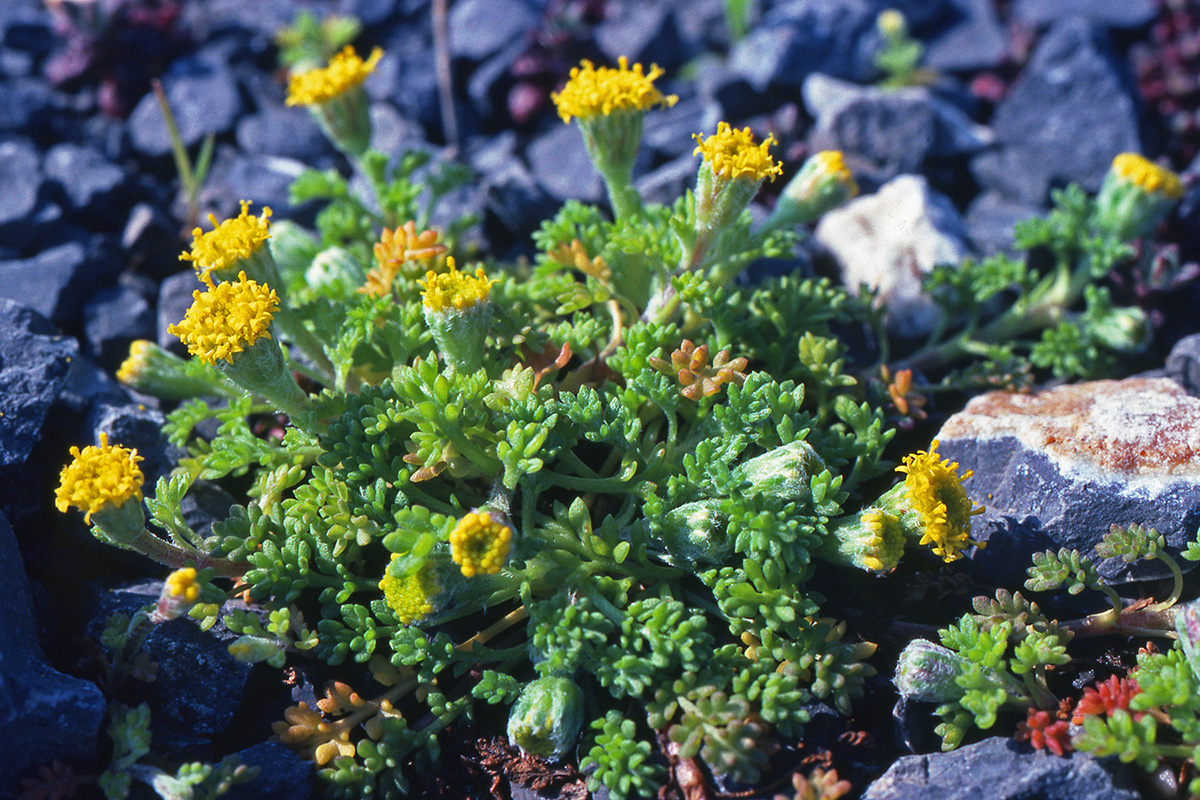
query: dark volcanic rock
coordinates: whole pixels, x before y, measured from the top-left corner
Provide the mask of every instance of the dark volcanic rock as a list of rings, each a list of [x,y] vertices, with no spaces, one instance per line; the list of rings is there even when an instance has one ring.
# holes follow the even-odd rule
[[[515,40],[525,37],[540,22],[539,3],[532,0],[461,0],[450,7],[448,18],[451,55],[479,62],[497,53]]]
[[[28,227],[28,223],[38,207],[42,181],[39,154],[32,144],[22,140],[0,142],[0,186],[4,186],[4,196],[0,206],[0,240],[9,243],[21,237],[19,229]]]
[[[1097,190],[1115,155],[1125,151],[1143,152],[1139,129],[1139,100],[1125,66],[1113,52],[1106,34],[1077,18],[1056,24],[1039,43],[1026,68],[996,110],[993,121],[997,149],[977,156],[971,167],[981,185],[1017,200],[1038,204],[1045,203],[1050,189],[1076,180],[1091,192]]]
[[[5,81],[3,94],[0,98],[0,132],[8,132],[30,134],[40,133],[47,126],[54,104],[54,92],[44,81],[32,78],[21,78]]]
[[[817,120],[809,138],[813,150],[839,150],[844,153],[855,176],[869,185],[879,185],[902,174],[921,172],[930,161],[963,157],[976,152],[988,142],[986,130],[972,122],[964,112],[922,88],[909,88],[890,91],[852,84],[815,73],[804,82],[803,93],[806,108]]]
[[[212,209],[219,221],[239,214],[239,200],[244,199],[252,200],[255,209],[271,207],[274,219],[296,219],[304,223],[311,223],[312,204],[293,205],[290,196],[290,185],[306,168],[306,164],[289,158],[261,155],[245,156],[232,147],[220,146],[210,174],[200,194],[201,205]]]
[[[98,292],[85,306],[83,311],[86,352],[103,366],[113,372],[128,355],[129,345],[136,339],[153,339],[155,334],[155,318],[151,306],[143,295],[131,287],[117,286]]]
[[[1027,797],[1042,800],[1137,800],[1141,796],[1133,787],[1126,766],[1117,766],[1115,776],[1092,755],[1076,752],[1066,757],[1058,757],[1000,737],[993,737],[948,753],[906,756],[898,760],[885,774],[870,785],[863,796],[864,800],[957,800],[961,798],[976,800],[1022,800]]]
[[[47,177],[58,185],[66,200],[65,207],[69,216],[91,228],[115,227],[124,217],[127,206],[123,205],[127,192],[129,177],[123,169],[110,161],[92,147],[65,143],[54,146],[46,152],[43,165]]]
[[[194,59],[178,60],[163,82],[169,105],[175,117],[183,143],[190,148],[197,146],[209,133],[222,134],[230,132],[243,111],[243,103],[234,78],[229,71],[210,67]],[[172,149],[167,127],[155,95],[148,92],[133,110],[127,124],[132,147],[142,155],[157,158],[168,156]]]
[[[870,81],[877,74],[872,59],[878,46],[878,38],[872,35],[878,10],[865,0],[792,0],[776,7],[765,15],[761,23],[734,47],[730,56],[730,65],[733,72],[744,78],[755,91],[798,89],[809,73],[819,72],[860,82]]]
[[[556,201],[561,203],[569,199],[578,199],[588,202],[597,202],[605,195],[601,179],[589,159],[580,132],[575,126],[557,125],[530,143],[526,151],[527,159],[534,176]]]
[[[972,499],[986,507],[986,513],[975,518],[974,537],[988,544],[972,557],[971,568],[1000,585],[1020,585],[1033,552],[1064,547],[1088,553],[1112,525],[1144,524],[1164,534],[1170,547],[1182,548],[1200,524],[1200,399],[1190,397],[1173,381],[1163,378],[1132,378],[1121,381],[1099,381],[1066,386],[1031,395],[992,392],[972,399],[963,411],[949,418],[937,436],[942,454],[975,474],[965,485]],[[1101,574],[1114,579],[1157,577],[1156,562],[1140,562],[1130,567],[1115,559],[1099,564]]]
[[[631,63],[644,62],[647,69],[652,62],[670,73],[681,65],[689,58],[675,20],[676,13],[671,4],[657,0],[634,0],[611,5],[604,20],[593,29],[596,45],[614,65],[620,56],[626,56]]]
[[[175,335],[169,332],[168,328],[182,320],[193,301],[193,293],[203,288],[193,269],[187,269],[166,277],[160,285],[157,306],[157,343],[165,349],[186,356],[188,350]]]
[[[78,345],[76,341],[59,333],[50,322],[32,310],[11,300],[0,299],[0,386],[4,387],[0,395],[0,494],[0,511],[15,519],[14,511],[28,501],[31,490],[20,478],[29,457],[39,439],[48,413],[62,389],[72,360],[78,357]]]
[[[59,759],[92,758],[97,754],[100,727],[105,718],[106,702],[100,690],[93,684],[58,672],[48,665],[38,645],[28,586],[16,540],[7,519],[0,513],[0,584],[5,588],[0,594],[0,724],[4,725],[6,754],[0,760],[0,787],[12,787],[16,777],[29,768]]]
[[[998,17],[993,0],[953,0],[939,30],[929,37],[921,36],[922,40],[929,39],[922,65],[938,71],[965,71],[997,68],[1002,64],[1008,52],[1009,40],[1006,32]]]
[[[1137,28],[1149,24],[1159,14],[1159,4],[1153,0],[1015,0],[1012,13],[1020,22],[1040,27],[1074,17],[1080,17],[1092,22],[1114,28]]]
[[[978,196],[968,208],[965,219],[970,239],[980,253],[986,256],[998,252],[1013,252],[1014,227],[1016,223],[1035,216],[1041,216],[1043,212],[1038,205],[1009,200],[992,191]]]
[[[1200,333],[1184,337],[1175,343],[1166,359],[1164,373],[1168,377],[1175,381],[1189,394],[1195,397],[1200,397]]]
[[[77,242],[69,242],[49,249],[31,258],[0,262],[0,295],[29,306],[60,326],[77,321],[83,304],[92,292],[115,281],[121,265],[113,255],[100,248],[89,249]]]
[[[317,168],[330,159],[336,151],[307,109],[274,105],[265,107],[255,113],[242,117],[237,126],[236,139],[240,149],[250,155],[280,156],[304,162],[308,165]]]

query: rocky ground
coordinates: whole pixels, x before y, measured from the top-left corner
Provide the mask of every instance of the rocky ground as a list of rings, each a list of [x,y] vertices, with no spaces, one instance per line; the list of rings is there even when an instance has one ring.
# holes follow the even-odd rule
[[[1115,154],[1130,150],[1158,157],[1194,180],[1154,247],[1176,248],[1183,261],[1200,259],[1200,87],[1200,8],[1178,0],[761,0],[746,37],[731,42],[721,0],[459,0],[449,8],[454,128],[440,104],[428,0],[170,0],[96,4],[135,9],[121,24],[84,39],[38,0],[5,0],[0,6],[0,586],[0,709],[7,745],[0,754],[0,789],[58,759],[84,773],[103,768],[105,702],[95,641],[96,621],[114,609],[136,607],[157,590],[123,589],[151,575],[145,562],[96,545],[79,521],[54,512],[51,491],[66,450],[103,430],[142,453],[150,480],[170,469],[160,406],[126,391],[111,376],[137,338],[180,350],[165,328],[181,318],[195,287],[194,272],[178,259],[188,227],[166,126],[148,80],[159,74],[185,144],[194,151],[210,133],[216,138],[214,165],[199,197],[202,212],[227,217],[244,197],[305,225],[318,209],[290,203],[286,187],[304,166],[347,168],[304,109],[288,109],[272,36],[302,8],[357,14],[364,24],[359,52],[379,44],[387,54],[368,83],[377,149],[426,149],[470,165],[478,179],[453,199],[453,213],[480,215],[474,242],[481,253],[507,260],[531,253],[530,234],[567,199],[601,201],[604,193],[575,129],[558,120],[548,96],[580,59],[656,62],[667,71],[664,88],[681,99],[669,113],[650,114],[636,181],[649,199],[672,200],[695,176],[692,132],[714,130],[719,119],[778,137],[777,153],[789,171],[817,149],[842,149],[865,197],[826,219],[788,269],[839,269],[849,283],[882,281],[897,310],[892,326],[919,335],[930,322],[912,283],[893,276],[1010,247],[1013,222],[1048,209],[1050,190],[1073,181],[1095,191]],[[975,469],[990,510],[980,525],[994,543],[974,568],[1020,581],[1029,551],[1085,543],[1087,531],[1130,512],[1079,470],[1100,470],[1114,486],[1134,474],[1153,484],[1138,505],[1178,547],[1200,524],[1200,455],[1183,434],[1175,463],[1150,463],[1165,431],[1193,431],[1200,420],[1200,360],[1195,281],[1151,300],[1158,328],[1140,383],[1086,386],[1041,407],[972,406],[943,432],[944,451]],[[895,697],[884,675],[863,702],[876,706],[851,723],[829,723],[828,739],[862,734],[839,767],[864,797],[1137,797],[1132,773],[1079,754],[1061,760],[996,737],[947,755],[901,755],[935,749],[916,714],[890,713]],[[243,797],[308,797],[311,766],[268,738],[289,697],[229,658],[222,644],[181,620],[156,630],[146,649],[163,667],[143,698],[154,709],[156,751],[175,761],[237,753],[265,770]],[[527,785],[571,797],[578,782],[548,777],[454,731],[446,756],[463,774],[429,781],[427,792],[529,795]],[[936,78],[929,88],[878,90],[876,15],[887,6],[903,10]],[[1065,436],[1120,428],[1142,437],[1119,464],[1103,435],[1065,453],[1044,436],[1046,419],[1065,421]],[[924,441],[957,409],[933,410]],[[320,676],[296,677],[298,700]],[[1028,474],[1041,476],[1042,496],[1028,491]],[[1046,523],[1030,531],[1013,522],[1033,517]]]

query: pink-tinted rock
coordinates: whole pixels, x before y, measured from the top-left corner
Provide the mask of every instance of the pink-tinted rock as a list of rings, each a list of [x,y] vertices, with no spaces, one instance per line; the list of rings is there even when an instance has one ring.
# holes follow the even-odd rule
[[[988,509],[976,522],[975,537],[987,540],[989,547],[975,555],[976,566],[1000,583],[1022,582],[1032,552],[1069,546],[1087,554],[1113,524],[1141,523],[1158,529],[1176,549],[1194,536],[1200,521],[1200,401],[1166,378],[1133,378],[1121,381],[1098,381],[1057,388],[1035,394],[989,393],[973,399],[963,411],[947,420],[938,436],[941,452],[976,474],[966,485],[970,496]],[[1106,576],[1144,576],[1145,563],[1131,569],[1118,562],[1100,565]]]

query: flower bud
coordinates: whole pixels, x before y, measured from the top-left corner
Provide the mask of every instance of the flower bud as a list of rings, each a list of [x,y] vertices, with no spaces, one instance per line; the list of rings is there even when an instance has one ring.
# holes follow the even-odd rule
[[[845,163],[841,151],[822,151],[808,158],[797,174],[787,184],[766,224],[768,228],[788,228],[813,222],[829,211],[841,205],[858,194],[858,187]]]
[[[1098,228],[1125,241],[1152,233],[1182,195],[1183,187],[1178,175],[1169,169],[1162,167],[1135,153],[1122,153],[1115,157],[1097,198],[1094,218]]]
[[[735,469],[734,475],[751,483],[751,491],[759,494],[790,499],[800,499],[807,496],[810,491],[811,476],[827,469],[825,463],[812,447],[804,441],[797,440],[744,462]]]
[[[722,564],[733,548],[726,535],[727,518],[720,510],[720,500],[712,499],[688,503],[671,510],[664,517],[660,535],[666,551],[665,560],[677,566],[688,567],[698,564]]]
[[[228,645],[228,651],[232,657],[240,663],[251,664],[267,661],[280,655],[284,652],[285,646],[282,641],[248,635],[243,635]]]
[[[583,722],[583,695],[578,686],[568,678],[560,676],[544,676],[534,680],[525,687],[511,709],[507,730],[510,744],[517,746],[526,754],[557,761],[568,755],[576,744]]]
[[[136,340],[130,344],[129,355],[117,371],[116,376],[121,383],[141,393],[165,399],[178,400],[201,396],[228,395],[237,394],[237,390],[217,370],[205,368],[203,375],[196,364],[190,365],[178,356],[147,340]]]
[[[908,699],[940,703],[949,702],[962,698],[964,691],[955,680],[968,662],[964,657],[942,646],[923,639],[915,639],[906,646],[898,658],[894,682],[900,694]]]
[[[880,573],[889,572],[896,567],[903,553],[906,539],[905,531],[897,516],[878,508],[868,508],[855,516],[838,520],[830,525],[827,545],[822,555],[834,561],[846,563],[863,570]]]
[[[1101,319],[1091,321],[1091,333],[1107,347],[1115,351],[1128,353],[1141,351],[1148,343],[1151,337],[1151,330],[1149,320],[1145,312],[1136,306],[1111,308]]]

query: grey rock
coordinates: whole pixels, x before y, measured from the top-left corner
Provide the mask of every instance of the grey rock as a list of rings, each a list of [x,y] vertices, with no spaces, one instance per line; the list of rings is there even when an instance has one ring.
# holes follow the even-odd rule
[[[245,156],[232,147],[219,146],[209,177],[200,193],[200,205],[211,209],[218,219],[226,219],[239,213],[241,199],[253,201],[253,208],[271,207],[274,219],[293,219],[303,223],[311,223],[313,214],[313,203],[294,205],[290,196],[290,184],[308,167],[305,163],[286,157],[263,155]]]
[[[133,288],[122,286],[102,290],[86,303],[83,310],[85,343],[85,352],[107,369],[114,371],[127,356],[130,344],[137,339],[153,339],[155,332],[155,320],[152,308],[144,296]]]
[[[730,54],[730,69],[743,78],[755,91],[780,90],[797,90],[809,73],[819,72],[860,82],[870,81],[876,75],[872,57],[878,46],[878,37],[872,36],[878,10],[866,0],[791,0],[772,9],[751,33],[735,45]]]
[[[604,195],[604,189],[599,176],[588,157],[581,134],[575,126],[556,125],[530,143],[526,151],[526,156],[534,176],[556,201],[562,202],[572,198],[597,203]]]
[[[164,90],[178,126],[181,140],[189,148],[196,146],[209,134],[221,135],[232,131],[244,108],[235,79],[228,70],[214,68],[194,59],[181,59],[163,79]],[[148,93],[135,107],[128,120],[128,130],[131,144],[138,153],[153,158],[167,157],[171,151],[171,141],[158,101],[153,93]]]
[[[308,800],[314,792],[314,765],[311,759],[304,759],[286,745],[271,741],[252,746],[235,754],[242,764],[259,769],[257,777],[247,783],[234,785],[223,797],[227,800]]]
[[[984,127],[973,123],[963,111],[920,87],[888,91],[869,86],[860,86],[817,73],[804,80],[802,94],[806,108],[817,119],[809,138],[813,150],[842,150],[855,177],[870,185],[879,185],[901,174],[922,172],[929,160],[962,157],[977,152],[990,141],[990,132]]]
[[[995,5],[989,0],[953,0],[940,29],[928,37],[922,36],[922,41],[927,40],[927,47],[922,65],[941,72],[993,69],[1002,65],[1008,53],[1009,41],[1008,36],[996,13]]]
[[[129,269],[159,279],[175,271],[180,263],[178,257],[182,249],[179,236],[179,222],[174,219],[157,204],[143,202],[135,205],[128,214],[120,240],[123,257]]]
[[[479,62],[499,52],[515,40],[525,37],[539,22],[539,8],[535,2],[523,0],[461,0],[451,6],[448,17],[451,56]]]
[[[0,295],[27,305],[57,324],[66,325],[78,319],[83,304],[92,292],[115,281],[121,265],[113,254],[86,248],[80,242],[70,242],[49,249],[30,258],[0,262]]]
[[[0,183],[4,188],[3,199],[0,203],[0,241],[10,242],[17,237],[18,229],[26,226],[38,207],[42,180],[39,154],[32,144],[23,140],[0,141]]]
[[[386,43],[385,52],[375,71],[363,85],[371,101],[389,101],[408,120],[419,123],[426,131],[440,131],[441,120],[436,73],[433,61],[427,54],[432,46],[430,36],[411,35],[396,37]]]
[[[98,383],[98,389],[87,415],[88,429],[96,433],[105,432],[111,441],[126,447],[135,448],[143,460],[139,465],[145,476],[147,489],[154,486],[159,478],[169,475],[177,460],[171,456],[171,449],[162,429],[166,419],[160,410],[143,403],[133,401],[124,389]]]
[[[1025,69],[994,113],[993,124],[997,148],[977,156],[971,167],[980,185],[1019,201],[1044,204],[1051,188],[1075,181],[1091,192],[1097,190],[1115,155],[1125,151],[1144,151],[1139,131],[1139,102],[1127,68],[1113,52],[1106,33],[1075,17],[1055,25],[1039,43]]]
[[[15,778],[30,767],[55,760],[88,759],[97,756],[100,727],[105,718],[106,702],[101,690],[93,684],[58,672],[47,664],[38,644],[28,585],[16,539],[7,519],[0,513],[0,584],[5,588],[0,594],[0,723],[6,728],[5,744],[8,751],[0,761],[0,786],[13,787]]]
[[[169,332],[168,327],[181,321],[192,304],[194,292],[203,288],[193,269],[186,269],[165,278],[160,285],[157,306],[157,342],[161,347],[177,354],[186,356],[188,350],[175,335]]]
[[[941,309],[921,289],[921,276],[940,264],[957,264],[969,253],[965,225],[949,199],[930,188],[924,176],[902,175],[885,184],[877,193],[857,198],[823,216],[815,231],[817,241],[832,252],[840,267],[842,282],[854,293],[863,285],[877,289],[877,302],[888,309],[885,320],[890,331],[903,336],[918,336],[929,332],[941,317]]]
[[[1192,334],[1181,339],[1174,344],[1165,362],[1164,374],[1176,382],[1190,395],[1200,398],[1200,334]]]
[[[698,98],[689,98],[679,101],[673,108],[648,114],[644,120],[642,144],[645,150],[659,161],[671,160],[683,156],[692,156],[696,145],[693,135],[700,132],[715,131],[719,122],[725,118],[716,104],[709,100]],[[699,156],[694,163],[699,164]]]
[[[1068,547],[1087,554],[1112,525],[1142,524],[1159,530],[1173,549],[1183,547],[1200,524],[1200,401],[1166,378],[1131,378],[1121,381],[1098,381],[1065,386],[1030,395],[993,392],[976,397],[946,422],[937,436],[941,453],[975,475],[965,485],[970,497],[987,508],[984,514],[974,518],[974,538],[987,542],[987,548],[974,553],[969,569],[1001,585],[1022,583],[1033,552]],[[1138,562],[1131,566],[1110,559],[1099,564],[1100,573],[1113,580],[1146,579],[1166,574],[1155,562]]]
[[[247,154],[290,158],[317,167],[328,161],[336,152],[309,111],[303,108],[268,105],[256,112],[242,117],[237,124],[236,139],[239,148]]]
[[[31,134],[39,133],[48,125],[55,101],[55,94],[45,81],[34,78],[18,78],[5,81],[4,92],[0,94],[0,132]]]
[[[670,4],[654,0],[634,0],[611,6],[603,21],[594,27],[595,44],[613,65],[621,55],[627,57],[631,63],[643,62],[647,68],[653,63],[670,72],[681,66],[689,58],[676,23],[676,11]]]
[[[482,194],[484,215],[483,228],[488,241],[505,257],[529,250],[529,238],[543,221],[553,215],[560,205],[519,161],[510,161],[508,164],[482,178],[480,189]]]
[[[1080,17],[1096,24],[1122,29],[1143,27],[1153,21],[1160,11],[1159,4],[1153,0],[1015,0],[1012,11],[1016,19],[1025,24],[1041,27],[1074,17]]]
[[[1036,216],[1041,216],[1043,212],[1039,206],[1007,199],[995,192],[988,192],[978,196],[967,209],[965,220],[970,238],[977,250],[985,256],[1000,252],[1013,253],[1014,227],[1017,222]]]
[[[487,59],[473,71],[467,85],[467,92],[470,103],[469,110],[480,117],[482,126],[488,128],[501,128],[510,123],[507,100],[514,83],[512,72],[513,65],[529,45],[522,39],[518,38]]]
[[[43,167],[49,180],[57,184],[66,200],[65,207],[70,216],[93,228],[113,227],[124,218],[130,176],[120,167],[110,161],[92,147],[65,143],[50,148],[45,155]]]
[[[47,319],[16,301],[0,298],[0,387],[0,413],[3,424],[0,428],[0,511],[15,519],[15,511],[24,504],[31,492],[20,477],[35,446],[39,442],[48,413],[62,390],[71,362],[78,357],[78,344],[73,338],[62,335]]]
[[[863,800],[966,800],[1023,800],[1028,797],[1043,800],[1138,800],[1139,794],[1133,787],[1126,766],[1108,767],[1089,754],[1075,752],[1064,758],[1037,751],[1004,738],[994,737],[950,752],[902,757],[881,777],[868,786]]]

